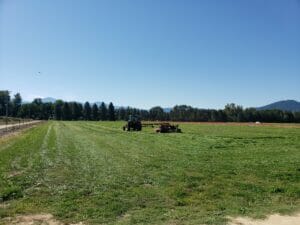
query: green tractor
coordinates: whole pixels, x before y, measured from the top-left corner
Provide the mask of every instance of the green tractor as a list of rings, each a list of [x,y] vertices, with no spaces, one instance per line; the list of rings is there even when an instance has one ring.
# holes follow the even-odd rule
[[[142,124],[139,117],[138,116],[134,116],[130,115],[126,125],[123,126],[123,130],[126,131],[141,131],[142,129]]]

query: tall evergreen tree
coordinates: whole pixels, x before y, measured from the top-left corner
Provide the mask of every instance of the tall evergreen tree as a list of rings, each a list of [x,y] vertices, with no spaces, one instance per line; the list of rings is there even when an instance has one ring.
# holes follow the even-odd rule
[[[19,116],[20,108],[21,108],[22,100],[20,93],[18,93],[14,95],[14,99],[12,101],[13,108],[12,111],[12,116],[16,117]]]
[[[63,101],[61,100],[57,100],[54,105],[54,118],[57,120],[61,120],[62,118],[62,111]]]
[[[32,103],[31,106],[31,118],[34,119],[42,119],[42,107],[43,103],[41,98],[35,98]]]
[[[43,103],[41,106],[41,119],[44,120],[52,119],[53,117],[53,104],[50,102],[46,102],[48,103]]]
[[[99,112],[97,104],[94,103],[92,107],[92,120],[97,121],[99,118]]]
[[[107,114],[107,108],[104,102],[102,102],[100,106],[100,111],[99,109],[100,113],[100,116],[99,114],[100,120],[105,121],[103,120],[107,120],[107,116],[108,112]]]
[[[82,115],[82,105],[79,103],[75,102],[71,102],[69,103],[70,107],[72,116],[72,120],[79,120]]]
[[[63,106],[62,107],[62,119],[65,120],[71,120],[72,118],[71,109],[68,102],[64,102]]]
[[[241,106],[237,105],[236,105],[233,103],[229,104],[228,103],[225,107],[224,111],[226,114],[228,123],[229,122],[239,122],[243,120],[243,108]]]
[[[108,108],[108,119],[111,121],[115,121],[115,110],[114,106],[112,102],[110,102]]]
[[[30,107],[31,107],[31,103],[26,103],[28,104],[22,104],[21,108],[20,109],[20,117],[23,118],[31,118]]]
[[[83,120],[84,119],[83,114],[83,105],[80,103],[77,104],[79,115],[79,120]]]
[[[6,114],[9,114],[10,106],[9,108],[10,104],[10,96],[9,91],[5,90],[1,91],[0,92],[0,116],[6,116]]]
[[[91,107],[89,102],[85,102],[83,109],[83,115],[85,120],[91,120]]]
[[[117,110],[118,114],[118,120],[125,120],[126,116],[126,111],[124,107],[121,107]]]
[[[294,122],[299,123],[300,123],[300,112],[294,112],[293,114],[294,118]]]
[[[149,120],[149,111],[147,110],[140,110],[140,117],[145,120]]]

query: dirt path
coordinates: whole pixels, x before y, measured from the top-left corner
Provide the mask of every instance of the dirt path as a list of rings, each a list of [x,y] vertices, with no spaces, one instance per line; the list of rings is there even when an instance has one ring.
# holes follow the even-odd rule
[[[63,223],[57,220],[50,214],[33,214],[35,215],[30,215],[18,216],[14,218],[7,218],[5,222],[8,224],[15,225],[65,225],[65,223]],[[84,225],[82,222],[75,224],[68,224],[71,225]]]
[[[42,122],[41,120],[36,120],[32,121],[18,124],[0,125],[0,137],[9,133],[11,133],[24,128],[29,127]]]
[[[266,219],[262,220],[254,220],[249,218],[241,217],[235,218],[228,224],[231,225],[300,225],[300,213],[292,216],[290,216],[275,214],[270,216]]]
[[[270,216],[267,219],[263,220],[252,220],[254,219],[240,217],[232,219],[229,225],[300,225],[300,214],[299,214],[292,216],[286,216],[275,214]],[[6,218],[5,222],[9,224],[20,225],[32,225],[37,224],[58,225],[64,225],[66,224],[62,222],[57,220],[50,214],[35,214],[33,215],[22,215],[12,218]],[[80,222],[81,223],[73,224],[69,224],[72,225],[84,225],[84,223]]]
[[[33,124],[41,122],[40,120],[34,120],[36,121],[32,121],[19,124],[20,123],[15,124],[1,125],[0,126],[0,130],[4,129],[17,128],[23,126],[30,125],[28,124]]]

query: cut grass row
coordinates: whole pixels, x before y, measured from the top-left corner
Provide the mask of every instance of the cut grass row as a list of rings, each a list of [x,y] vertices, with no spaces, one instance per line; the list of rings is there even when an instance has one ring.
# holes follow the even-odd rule
[[[67,222],[82,222],[94,224],[222,224],[227,221],[227,216],[245,215],[259,217],[276,212],[289,213],[300,209],[300,130],[296,128],[229,126],[182,124],[183,134],[155,134],[149,127],[141,132],[130,133],[121,131],[122,122],[57,122],[53,121],[31,129],[18,136],[0,140],[0,199],[9,206],[0,207],[0,218],[22,214],[47,212],[54,215],[61,220]]]

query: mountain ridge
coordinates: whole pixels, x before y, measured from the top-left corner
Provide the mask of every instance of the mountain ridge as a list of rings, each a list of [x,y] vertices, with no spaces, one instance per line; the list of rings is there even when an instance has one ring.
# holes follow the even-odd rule
[[[300,102],[299,102],[295,100],[281,100],[283,101],[279,101],[263,106],[255,108],[258,110],[271,110],[276,109],[286,111],[294,111],[292,112],[300,111]]]

